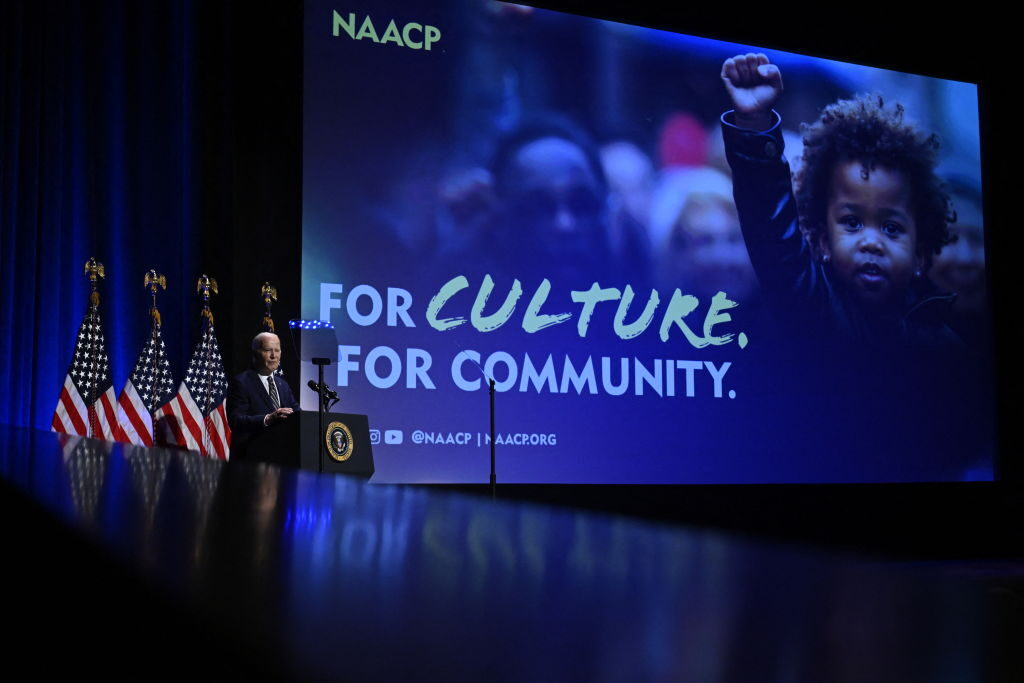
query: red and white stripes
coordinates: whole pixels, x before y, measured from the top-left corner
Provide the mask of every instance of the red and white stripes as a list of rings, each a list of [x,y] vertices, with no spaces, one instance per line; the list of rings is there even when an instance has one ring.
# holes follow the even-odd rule
[[[110,440],[117,440],[120,430],[115,408],[116,399],[111,385],[89,406],[79,393],[70,375],[67,374],[51,424],[52,431]]]

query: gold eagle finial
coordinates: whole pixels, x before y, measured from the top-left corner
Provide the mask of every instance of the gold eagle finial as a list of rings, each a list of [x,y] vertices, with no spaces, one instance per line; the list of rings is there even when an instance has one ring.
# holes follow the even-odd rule
[[[263,325],[264,331],[271,332],[275,332],[274,324],[271,313],[272,302],[277,300],[277,292],[276,287],[272,286],[269,282],[265,282],[261,288],[261,292],[265,306]]]
[[[158,288],[166,289],[166,277],[162,274],[158,274],[155,269],[151,269],[144,275],[144,286],[149,289],[152,296],[152,305],[150,310],[150,314],[153,319],[155,325],[160,326],[162,322],[160,314],[157,308],[156,299]]]
[[[205,273],[197,280],[197,292],[202,297],[203,303],[203,309],[201,313],[201,317],[205,318],[211,327],[214,323],[214,317],[209,307],[210,293],[219,294],[217,283],[215,279],[208,277]]]
[[[89,278],[91,289],[89,300],[91,305],[95,310],[99,305],[98,280],[105,278],[105,272],[104,265],[96,260],[93,256],[85,262],[84,272]]]

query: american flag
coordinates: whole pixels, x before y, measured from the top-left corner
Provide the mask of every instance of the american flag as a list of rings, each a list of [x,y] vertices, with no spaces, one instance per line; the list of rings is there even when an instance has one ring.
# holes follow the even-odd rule
[[[138,359],[131,375],[118,398],[118,409],[117,416],[121,432],[118,440],[144,446],[153,446],[155,434],[153,416],[156,410],[174,397],[174,387],[171,370],[159,324],[154,321],[150,334]]]
[[[212,324],[204,323],[203,336],[193,352],[185,378],[173,399],[161,407],[158,412],[165,416],[178,444],[207,456],[227,460],[229,456],[230,430],[227,423],[225,406],[227,381],[218,344]]]
[[[100,318],[96,305],[90,304],[77,335],[73,355],[50,426],[55,432],[115,440],[119,432],[115,409],[116,399],[112,383]]]

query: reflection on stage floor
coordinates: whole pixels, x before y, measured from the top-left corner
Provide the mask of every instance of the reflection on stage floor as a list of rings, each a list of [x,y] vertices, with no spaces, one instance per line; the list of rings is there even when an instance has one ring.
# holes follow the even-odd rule
[[[144,677],[194,672],[197,677],[354,680],[699,681],[997,681],[1011,663],[1006,612],[978,583],[920,570],[623,518],[409,487],[374,485],[347,478],[243,463],[226,464],[184,452],[143,448],[0,426],[0,467],[9,519],[20,528],[4,555],[24,568],[4,587],[23,617],[47,631],[24,639],[56,659],[38,659],[40,668],[62,663],[72,670],[135,673],[123,657],[146,657]],[[85,662],[60,662],[60,651],[71,642],[88,643]],[[80,614],[91,609],[136,621],[106,632],[98,627],[104,614]],[[35,572],[43,557],[62,565]]]

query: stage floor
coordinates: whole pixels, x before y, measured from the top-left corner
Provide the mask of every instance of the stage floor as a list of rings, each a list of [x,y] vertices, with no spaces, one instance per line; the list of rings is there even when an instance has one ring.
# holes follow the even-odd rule
[[[1020,679],[1021,595],[992,588],[990,563],[951,571],[941,566],[893,563],[612,516],[419,488],[368,484],[348,478],[244,463],[226,464],[183,452],[141,448],[0,425],[6,604],[15,635],[7,640],[8,667],[27,662],[31,676],[58,671],[168,678],[331,680],[560,681],[987,681]]]

